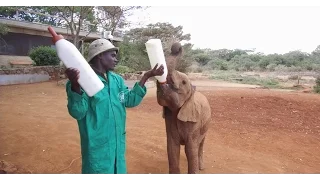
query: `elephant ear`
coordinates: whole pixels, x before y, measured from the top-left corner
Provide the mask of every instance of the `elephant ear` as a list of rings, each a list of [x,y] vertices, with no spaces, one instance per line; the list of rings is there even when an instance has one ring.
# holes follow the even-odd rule
[[[178,119],[184,122],[197,122],[199,119],[201,111],[201,104],[196,99],[196,94],[194,90],[192,90],[192,94],[191,95],[182,106],[179,111],[179,112],[177,116]]]

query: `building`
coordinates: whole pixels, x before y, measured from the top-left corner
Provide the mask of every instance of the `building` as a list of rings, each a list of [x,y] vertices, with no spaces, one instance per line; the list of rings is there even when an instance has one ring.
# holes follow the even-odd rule
[[[30,22],[22,21],[7,19],[0,19],[0,23],[5,24],[9,27],[9,31],[6,35],[2,35],[0,39],[0,55],[26,56],[28,56],[29,51],[33,48],[39,46],[50,46],[54,48],[54,45],[52,41],[52,37],[48,31],[48,26],[50,25],[45,24]],[[103,37],[106,33],[101,33],[93,32],[89,33],[85,29],[81,29],[79,34],[80,38],[84,38],[83,42],[91,42],[99,38]],[[63,27],[53,27],[55,31],[59,34],[63,35],[66,40],[71,40],[71,33],[69,28]],[[119,42],[123,40],[118,37],[113,37],[113,42]]]

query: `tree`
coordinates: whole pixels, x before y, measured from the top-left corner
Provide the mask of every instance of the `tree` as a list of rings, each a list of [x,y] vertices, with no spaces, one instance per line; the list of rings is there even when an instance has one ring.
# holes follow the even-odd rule
[[[135,10],[142,9],[146,9],[139,6],[104,6],[100,7],[88,6],[8,6],[6,7],[0,7],[0,17],[10,19],[20,20],[32,22],[38,22],[55,26],[66,26],[70,30],[72,41],[75,46],[79,48],[80,42],[82,40],[92,32],[97,30],[98,26],[103,30],[111,31],[112,34],[117,33],[118,36],[122,33],[122,29],[131,25],[127,18],[133,14]],[[80,32],[83,28],[87,32],[86,36],[81,38],[79,36]]]
[[[141,6],[99,6],[101,7],[97,7],[98,13],[97,17],[99,22],[105,30],[110,31],[112,35],[113,34],[117,34],[118,35],[122,34],[123,27],[124,28],[130,26],[130,23],[127,18],[132,15],[135,10],[144,9],[144,10],[149,7],[142,8]]]
[[[212,61],[212,58],[206,53],[201,53],[194,55],[195,62],[196,61],[202,66],[206,65],[211,59]]]
[[[163,46],[166,52],[168,50],[173,42],[189,41],[191,39],[191,35],[189,34],[184,34],[183,31],[183,27],[181,26],[174,27],[172,24],[168,23],[162,23],[158,22],[160,23],[146,25],[148,26],[147,27],[137,28],[132,29],[126,33],[126,35],[129,39],[130,41],[135,42],[146,43],[149,39],[154,38],[158,38],[162,40]]]
[[[15,6],[0,7],[0,17],[5,18],[22,20],[32,22],[38,22],[55,26],[66,25],[70,30],[73,44],[79,48],[79,43],[82,39],[79,38],[79,34],[82,27],[85,21],[89,21],[90,23],[94,23],[94,6],[20,6],[22,7]],[[87,35],[92,31],[90,29]]]
[[[71,35],[73,43],[78,49],[79,47],[79,42],[85,38],[85,37],[90,34],[93,29],[89,29],[87,35],[81,39],[79,37],[80,31],[85,21],[88,21],[94,23],[94,28],[97,24],[94,20],[94,7],[92,6],[54,6],[52,7],[47,7],[48,12],[57,16],[63,19],[66,23],[71,32]]]
[[[299,65],[300,66],[303,61],[308,58],[309,58],[309,54],[307,53],[302,52],[299,50],[295,50],[297,51],[291,51],[287,53],[282,55],[284,64],[285,65],[288,67],[295,66]]]
[[[0,17],[9,19],[20,20],[31,22],[39,22],[45,24],[53,25],[58,26],[62,25],[62,20],[59,18],[52,15],[51,15],[47,12],[49,7],[43,6],[3,6],[5,7],[0,7]]]
[[[7,25],[3,24],[0,23],[0,38],[2,34],[3,35],[6,35],[7,34],[9,29]]]
[[[139,28],[135,28],[130,30],[125,33],[124,41],[121,43],[120,50],[120,64],[131,67],[137,70],[146,70],[150,69],[150,64],[148,58],[147,51],[146,53],[145,43],[151,38],[157,38],[161,39],[165,53],[168,53],[173,42],[177,41],[179,42],[184,40],[189,42],[190,38],[190,34],[184,34],[182,30],[184,28],[181,26],[174,27],[172,24],[166,23],[158,23],[154,24],[150,24],[145,27]],[[188,63],[187,59],[190,59],[190,54],[187,52],[191,50],[192,44],[187,44],[183,46],[184,52],[184,56],[181,61],[178,65],[177,69],[184,72],[185,68],[191,63]]]

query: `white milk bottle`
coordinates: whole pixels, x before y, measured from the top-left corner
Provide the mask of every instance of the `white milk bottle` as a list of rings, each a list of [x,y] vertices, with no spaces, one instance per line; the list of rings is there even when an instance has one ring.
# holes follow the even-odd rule
[[[159,82],[160,83],[166,83],[166,80],[168,72],[164,54],[162,46],[161,41],[160,39],[149,39],[145,44],[147,50],[148,56],[150,62],[151,68],[155,68],[154,67],[157,63],[159,68],[162,64],[164,68],[164,72],[162,76],[155,76],[155,77]]]
[[[64,39],[65,38],[61,35],[57,35],[53,28],[49,27],[48,29],[49,31],[53,37],[53,42],[55,43],[56,49],[58,56],[63,63],[64,63],[67,68],[74,68],[78,69],[80,73],[79,76],[78,82],[83,89],[87,94],[90,97],[94,96],[98,92],[103,89],[104,85],[97,75],[76,47],[70,42]]]

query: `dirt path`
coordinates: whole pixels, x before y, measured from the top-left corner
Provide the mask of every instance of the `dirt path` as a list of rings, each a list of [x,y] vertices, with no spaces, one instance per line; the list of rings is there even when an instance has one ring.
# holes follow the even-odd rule
[[[200,173],[320,173],[320,95],[242,88],[213,88],[202,92],[209,98],[213,113],[213,122],[206,140],[204,149],[206,169]],[[14,173],[80,173],[81,165],[80,152],[78,128],[76,122],[67,114],[65,88],[56,86],[55,81],[46,83],[8,86],[0,86],[0,161],[12,164]],[[164,121],[161,117],[161,109],[156,102],[154,89],[149,89],[149,93],[140,106],[132,109],[128,109],[127,130],[127,151],[128,173],[168,173],[168,168],[166,153],[166,145]],[[186,157],[181,147],[181,171],[186,174],[187,167]]]

